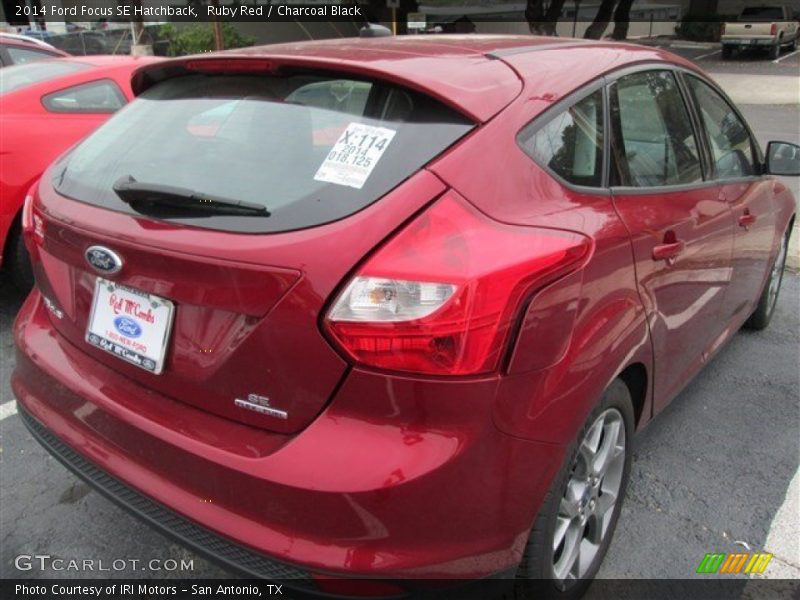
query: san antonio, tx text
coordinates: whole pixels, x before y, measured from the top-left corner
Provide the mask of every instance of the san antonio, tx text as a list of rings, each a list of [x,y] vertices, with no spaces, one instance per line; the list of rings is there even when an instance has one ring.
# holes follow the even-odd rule
[[[249,585],[224,585],[206,586],[194,584],[183,589],[173,585],[132,584],[87,585],[75,585],[53,584],[49,586],[37,585],[15,584],[15,595],[19,597],[27,595],[44,596],[49,592],[52,596],[87,597],[97,597],[115,595],[151,595],[156,594],[160,596],[176,595],[180,592],[201,596],[230,596],[241,598],[249,596],[254,597],[283,595],[282,586],[277,584]]]

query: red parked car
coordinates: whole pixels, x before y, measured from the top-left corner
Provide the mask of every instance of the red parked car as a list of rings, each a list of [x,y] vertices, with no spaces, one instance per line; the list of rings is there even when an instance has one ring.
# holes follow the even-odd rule
[[[180,540],[250,575],[287,581],[286,586],[323,593],[347,590],[347,578],[369,578],[371,595],[402,595],[423,579],[504,577],[524,597],[576,595],[597,571],[612,536],[629,477],[632,435],[664,407],[741,326],[766,327],[775,306],[795,207],[791,193],[771,174],[798,174],[800,147],[775,142],[764,155],[737,109],[696,66],[661,50],[618,44],[521,37],[427,37],[420,39],[343,40],[271,46],[171,60],[139,69],[132,78],[137,100],[48,169],[23,216],[37,284],[16,320],[17,361],[12,383],[26,427],[53,455],[106,494]]]
[[[20,233],[20,215],[25,195],[44,170],[55,158],[106,120],[133,97],[130,85],[131,72],[137,67],[152,62],[153,58],[111,57],[95,56],[33,62],[0,70],[0,200],[0,265],[5,266],[23,287],[28,288],[32,282],[29,263]]]

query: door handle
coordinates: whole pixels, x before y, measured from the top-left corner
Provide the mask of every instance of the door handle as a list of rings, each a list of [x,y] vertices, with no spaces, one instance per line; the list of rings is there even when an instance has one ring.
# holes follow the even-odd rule
[[[739,217],[738,222],[740,226],[746,229],[750,226],[754,224],[756,220],[756,216],[748,212],[746,212]]]
[[[678,240],[676,241],[653,246],[652,255],[653,260],[666,260],[668,264],[672,264],[677,256],[682,252],[685,246],[685,242]]]

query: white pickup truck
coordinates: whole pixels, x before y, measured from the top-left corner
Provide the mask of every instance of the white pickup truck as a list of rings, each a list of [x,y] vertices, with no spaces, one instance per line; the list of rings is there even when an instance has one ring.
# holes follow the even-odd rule
[[[730,58],[736,49],[751,48],[768,48],[773,59],[778,59],[782,46],[787,46],[792,50],[796,49],[800,30],[800,24],[795,20],[790,7],[778,5],[745,7],[737,21],[723,24],[721,39],[723,59]]]

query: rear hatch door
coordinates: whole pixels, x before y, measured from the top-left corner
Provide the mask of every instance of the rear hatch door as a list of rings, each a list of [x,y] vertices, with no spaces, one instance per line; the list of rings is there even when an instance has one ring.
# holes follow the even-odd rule
[[[213,413],[279,432],[295,432],[306,426],[324,407],[348,366],[326,341],[318,327],[328,300],[354,267],[400,225],[444,191],[445,185],[422,167],[470,132],[475,123],[429,96],[375,80],[352,79],[342,75],[293,70],[270,76],[241,73],[189,73],[158,83],[53,166],[42,178],[34,208],[39,238],[34,258],[37,283],[51,308],[51,320],[59,334],[109,368],[143,384],[142,393],[152,390]],[[165,325],[163,370],[151,369],[88,337],[94,333],[136,351],[145,339],[154,344],[151,320],[162,321],[164,305],[172,305],[172,322]],[[89,331],[92,314],[104,316],[105,329]],[[115,272],[102,262],[109,257],[121,267]],[[112,385],[99,374],[97,385]]]

